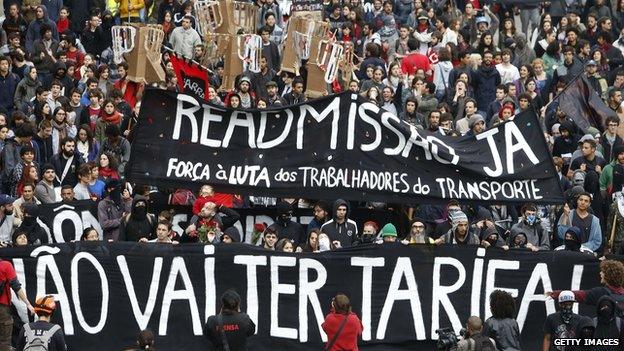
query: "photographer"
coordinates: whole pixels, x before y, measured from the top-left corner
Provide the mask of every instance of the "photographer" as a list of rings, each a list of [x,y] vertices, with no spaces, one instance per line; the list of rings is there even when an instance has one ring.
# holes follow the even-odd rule
[[[471,316],[468,320],[466,327],[466,334],[463,340],[459,341],[456,346],[451,348],[452,351],[472,351],[476,350],[487,351],[497,351],[494,340],[482,335],[483,325],[482,320],[476,316]]]
[[[236,291],[229,289],[221,297],[221,301],[222,305],[221,312],[217,315],[209,317],[204,327],[203,332],[204,336],[208,339],[214,350],[228,350],[233,351],[237,350],[242,351],[247,350],[247,338],[251,336],[255,333],[256,327],[254,323],[246,313],[241,312],[240,307],[241,299],[239,295]]]
[[[325,350],[333,351],[344,350],[358,350],[357,341],[363,330],[363,326],[357,315],[352,312],[349,298],[343,294],[338,294],[332,299],[330,312],[326,317],[322,325],[323,329],[327,335],[328,341]]]

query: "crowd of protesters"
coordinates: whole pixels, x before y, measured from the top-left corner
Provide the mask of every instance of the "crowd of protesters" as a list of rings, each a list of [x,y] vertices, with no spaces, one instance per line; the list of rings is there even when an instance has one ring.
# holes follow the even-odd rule
[[[284,252],[321,252],[359,245],[390,244],[470,245],[529,251],[569,250],[600,256],[607,251],[624,253],[624,211],[618,207],[617,195],[624,184],[624,113],[622,95],[624,88],[624,1],[586,0],[554,0],[542,3],[514,1],[334,0],[324,3],[323,19],[329,23],[328,38],[354,47],[353,75],[339,74],[327,92],[353,91],[417,128],[446,136],[477,135],[528,110],[536,111],[567,201],[557,205],[464,204],[454,200],[443,206],[423,204],[409,206],[381,203],[358,203],[341,200],[323,201],[220,194],[207,185],[197,194],[185,189],[158,189],[145,184],[130,184],[124,177],[145,87],[179,90],[167,49],[162,53],[166,81],[137,83],[128,79],[129,63],[113,63],[111,26],[125,22],[160,23],[165,33],[165,46],[201,63],[208,51],[198,30],[193,1],[165,0],[5,0],[0,41],[0,245],[9,246],[45,244],[50,239],[38,221],[40,204],[87,200],[98,201],[98,219],[104,235],[91,228],[86,229],[81,240],[222,244],[242,242]],[[234,91],[221,86],[225,74],[222,61],[210,66],[209,102],[238,109],[279,107],[307,101],[306,86],[311,78],[302,64],[294,75],[281,69],[291,1],[258,0],[257,32],[263,42],[259,73],[245,72],[237,77]],[[583,130],[552,100],[567,84],[584,74],[592,89],[617,116],[603,120],[604,132],[594,128]],[[277,217],[272,225],[256,224],[252,233],[243,236],[235,226],[239,218],[238,207],[276,207]],[[355,222],[349,215],[355,206],[405,213],[410,220],[408,228],[398,223]],[[172,231],[172,212],[151,213],[153,204],[181,204],[193,206],[193,216],[182,232]],[[313,209],[314,217],[310,223],[297,223],[292,212],[299,208]],[[565,305],[583,298],[561,294],[558,301]]]
[[[38,204],[90,199],[98,202],[98,216],[106,240],[194,242],[244,241],[285,250],[317,251],[380,241],[403,243],[468,244],[537,251],[570,250],[599,254],[607,250],[619,252],[624,236],[624,218],[614,198],[624,183],[624,127],[617,116],[605,119],[603,133],[593,127],[583,131],[551,100],[569,81],[586,74],[592,88],[618,116],[623,115],[622,102],[624,50],[624,19],[620,2],[606,3],[602,0],[515,4],[479,2],[374,1],[363,3],[358,0],[328,2],[322,15],[330,24],[332,40],[352,43],[356,54],[351,79],[330,84],[330,92],[352,90],[418,128],[445,135],[476,135],[530,108],[537,112],[567,200],[558,206],[461,204],[452,200],[445,206],[421,205],[407,208],[391,204],[335,202],[334,206],[309,200],[225,195],[216,200],[210,187],[195,195],[184,189],[157,189],[124,181],[124,170],[129,157],[142,94],[147,85],[174,90],[179,90],[166,49],[162,49],[167,81],[137,83],[127,79],[129,63],[112,64],[111,26],[123,22],[162,23],[168,47],[200,62],[207,49],[194,28],[197,24],[191,1],[111,1],[69,2],[64,7],[60,1],[5,1],[5,18],[0,31],[0,162],[1,208],[0,242],[5,245],[47,243],[48,238],[37,223]],[[279,71],[288,21],[287,3],[259,1],[257,31],[264,41],[259,73],[243,72],[233,92],[222,88],[223,64],[211,66],[209,95],[212,103],[238,108],[262,108],[306,101],[305,85],[309,79],[302,64],[297,75]],[[254,233],[253,241],[243,237],[232,228],[237,219],[236,206],[276,206],[279,213],[274,224]],[[348,217],[352,205],[406,212],[412,223],[409,230],[395,223],[356,223]],[[163,236],[171,231],[171,213],[149,214],[150,203],[172,201],[192,203],[194,215],[184,232]],[[299,207],[315,208],[315,218],[307,227],[293,221],[288,213]]]

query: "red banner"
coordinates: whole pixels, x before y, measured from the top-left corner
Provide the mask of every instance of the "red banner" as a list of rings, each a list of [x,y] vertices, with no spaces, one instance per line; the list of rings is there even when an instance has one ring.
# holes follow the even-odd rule
[[[177,78],[178,85],[183,92],[195,95],[208,102],[209,98],[208,89],[210,85],[209,82],[209,77],[207,69],[195,62],[191,61],[172,51],[168,54],[173,65],[173,68]]]

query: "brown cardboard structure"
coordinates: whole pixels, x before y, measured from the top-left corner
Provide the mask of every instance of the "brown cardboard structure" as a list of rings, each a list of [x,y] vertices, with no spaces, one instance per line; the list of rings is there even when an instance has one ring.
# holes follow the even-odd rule
[[[220,89],[232,90],[235,86],[235,78],[243,73],[243,63],[240,57],[240,50],[244,49],[239,47],[246,41],[238,39],[239,33],[252,34],[256,32],[257,12],[257,7],[252,3],[227,0],[212,1],[208,0],[196,0],[195,8],[200,26],[200,32],[204,38],[206,55],[202,63],[207,66],[217,61],[219,56],[224,58],[223,79]]]
[[[234,35],[240,32],[247,34],[255,33],[257,18],[257,7],[253,3],[228,0],[196,0],[194,6],[197,17],[201,35],[213,33],[229,35]]]
[[[314,48],[318,46],[319,42],[324,39],[329,28],[329,23],[321,21],[316,21],[312,16],[308,17],[298,16],[302,12],[297,12],[296,16],[290,18],[288,27],[287,36],[284,42],[283,55],[281,70],[285,72],[296,73],[294,67],[301,65],[301,59],[307,59],[313,57],[314,52]],[[308,53],[308,57],[302,56],[303,46],[309,45]],[[316,12],[310,12],[311,15]]]
[[[131,48],[129,52],[124,52],[123,56],[129,67],[127,75],[127,79],[134,82],[141,83],[146,82],[150,83],[155,82],[160,82],[165,80],[165,72],[161,65],[162,58],[160,52],[164,38],[164,32],[161,25],[145,25],[132,23],[120,27],[125,27],[132,26],[134,30],[127,30],[125,34],[134,33],[134,38],[127,38],[131,43]],[[114,34],[113,41],[117,40]]]

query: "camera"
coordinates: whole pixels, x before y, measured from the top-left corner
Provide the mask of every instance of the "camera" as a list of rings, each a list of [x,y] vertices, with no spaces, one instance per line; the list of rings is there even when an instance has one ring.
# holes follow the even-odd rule
[[[452,328],[447,327],[445,328],[440,328],[435,331],[438,336],[437,349],[442,351],[446,350],[450,350],[454,346],[456,346],[459,340],[457,336]]]

